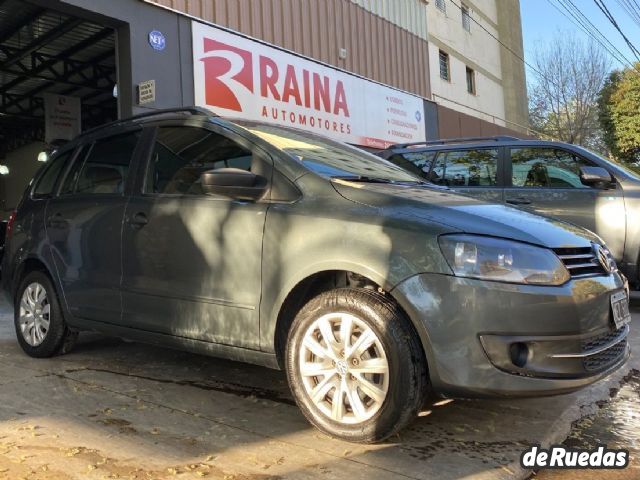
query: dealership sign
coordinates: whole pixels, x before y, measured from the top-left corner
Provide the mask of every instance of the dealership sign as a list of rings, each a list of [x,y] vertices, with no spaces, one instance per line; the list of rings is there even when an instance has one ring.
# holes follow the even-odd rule
[[[53,94],[44,94],[45,128],[45,142],[50,143],[56,140],[70,140],[81,133],[81,99],[77,97],[73,97]]]
[[[401,143],[425,140],[424,106],[422,99],[320,64],[226,31],[193,21],[193,38],[195,97],[197,106],[208,107],[221,116],[263,121],[291,126],[326,135],[345,142],[382,148],[392,143]]]

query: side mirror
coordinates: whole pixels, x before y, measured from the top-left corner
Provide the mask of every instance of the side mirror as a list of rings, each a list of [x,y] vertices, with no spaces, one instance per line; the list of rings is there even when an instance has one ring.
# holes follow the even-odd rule
[[[267,181],[265,178],[245,170],[233,168],[220,168],[202,173],[200,178],[202,187],[205,194],[223,196],[239,200],[243,200],[256,201],[263,197],[267,190]]]
[[[605,169],[601,167],[596,167],[584,166],[580,168],[580,178],[583,184],[596,187],[603,188],[607,188],[611,184],[613,180],[609,172]]]

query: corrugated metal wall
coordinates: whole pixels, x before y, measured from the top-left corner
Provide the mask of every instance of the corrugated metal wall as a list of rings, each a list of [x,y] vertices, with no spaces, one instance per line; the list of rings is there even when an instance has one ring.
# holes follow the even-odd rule
[[[427,27],[427,2],[423,0],[350,0],[354,3],[371,12],[416,35],[424,40],[428,40]]]
[[[166,6],[213,23],[218,24],[385,84],[428,98],[430,93],[427,41],[360,6],[349,0],[143,0]],[[358,0],[374,12],[383,3],[391,3],[375,0]],[[341,47],[347,50],[346,60],[338,58]],[[403,8],[398,7],[395,15],[401,15]],[[412,0],[398,0],[399,5]]]

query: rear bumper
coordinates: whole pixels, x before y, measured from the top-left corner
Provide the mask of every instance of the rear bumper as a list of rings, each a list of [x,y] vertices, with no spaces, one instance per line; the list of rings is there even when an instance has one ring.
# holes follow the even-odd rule
[[[436,391],[449,396],[538,396],[569,392],[586,386],[608,375],[623,365],[630,354],[627,342],[628,326],[616,330],[611,319],[610,295],[625,288],[625,281],[619,273],[572,280],[561,287],[545,287],[488,282],[443,275],[425,274],[410,278],[391,291],[411,317],[423,341],[432,385]]]

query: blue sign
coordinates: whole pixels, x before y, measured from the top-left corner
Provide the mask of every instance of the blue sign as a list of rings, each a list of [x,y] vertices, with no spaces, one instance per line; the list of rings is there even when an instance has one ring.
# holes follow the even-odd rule
[[[416,120],[419,122],[421,121],[422,117],[422,116],[420,111],[416,111],[415,116]]]
[[[153,30],[149,34],[148,39],[149,43],[153,49],[157,51],[161,51],[165,49],[166,45],[166,39],[162,32]]]

